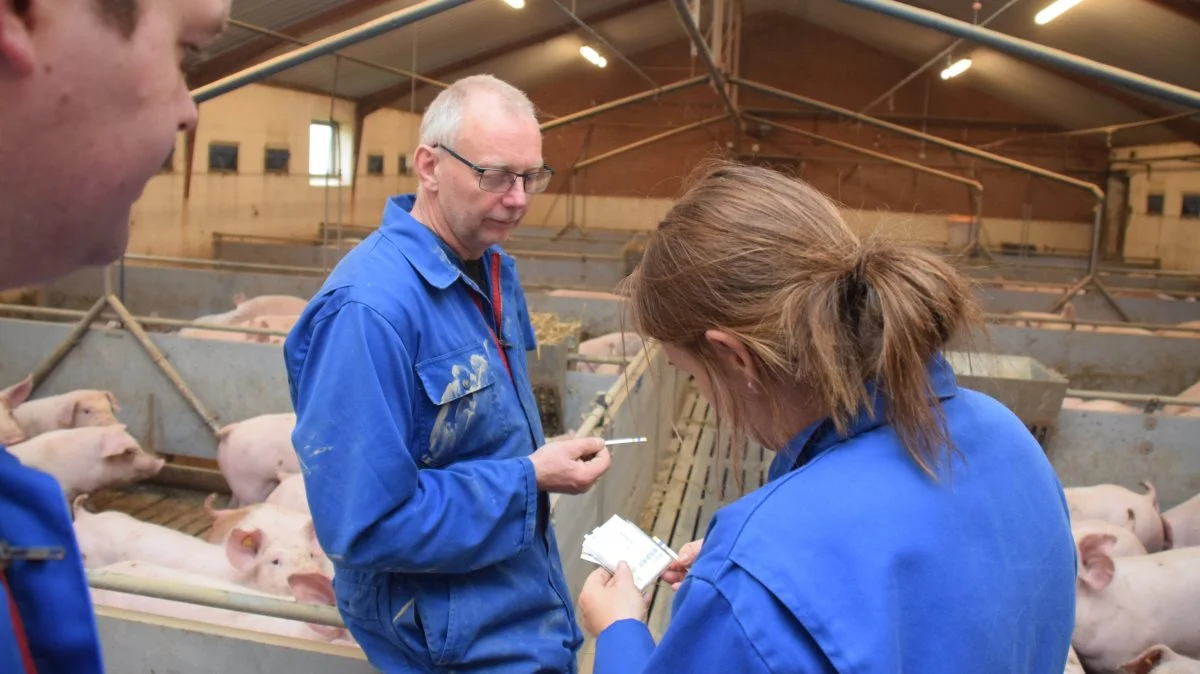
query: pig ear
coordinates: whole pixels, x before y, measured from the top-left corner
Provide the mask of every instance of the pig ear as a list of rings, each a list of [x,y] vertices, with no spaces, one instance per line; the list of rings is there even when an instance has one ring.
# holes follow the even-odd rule
[[[73,423],[76,415],[79,409],[80,404],[78,399],[68,406],[63,407],[59,414],[58,423],[61,428],[69,428],[73,427]]]
[[[1162,661],[1164,654],[1164,647],[1160,645],[1156,645],[1143,652],[1134,659],[1121,665],[1121,670],[1133,674],[1149,674]]]
[[[1061,313],[1063,318],[1067,320],[1074,321],[1077,319],[1076,309],[1072,302],[1068,302],[1063,308]]]
[[[1116,542],[1116,537],[1110,534],[1089,534],[1080,540],[1078,546],[1081,562],[1084,568],[1079,577],[1082,582],[1090,588],[1097,591],[1102,590],[1110,584],[1115,574],[1115,565],[1111,556],[1112,547]]]
[[[238,292],[233,296],[233,300],[235,307],[240,305],[246,301],[246,297],[244,293]]]
[[[113,411],[117,412],[121,410],[121,407],[117,399],[114,394],[110,391],[105,391],[105,394],[108,400]]]
[[[0,400],[7,404],[10,408],[14,408],[25,402],[32,391],[32,375],[26,375],[28,376],[16,384],[0,391]]]
[[[1152,483],[1148,481],[1142,481],[1139,483],[1146,491],[1145,496],[1149,499],[1156,510],[1159,510],[1159,505],[1157,499],[1156,489]]]
[[[131,445],[129,441],[131,439],[123,432],[109,438],[102,452],[101,457],[107,460],[131,458],[137,454],[140,448],[135,445]]]
[[[247,572],[253,569],[255,560],[263,546],[263,535],[261,529],[246,530],[235,527],[226,542],[226,556],[237,571]]]

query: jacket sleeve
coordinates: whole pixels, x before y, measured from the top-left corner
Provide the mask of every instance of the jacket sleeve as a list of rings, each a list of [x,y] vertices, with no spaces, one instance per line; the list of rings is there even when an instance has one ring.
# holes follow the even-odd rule
[[[10,597],[14,601],[21,618],[30,654],[38,672],[67,672],[83,674],[99,674],[104,671],[95,617],[82,561],[64,494],[53,477],[21,465],[16,458],[0,446],[0,539],[15,547],[61,547],[64,552],[63,560],[41,561],[13,561],[6,571],[6,583],[0,586],[0,672],[24,672],[22,653],[9,607]]]
[[[806,631],[794,632],[787,627],[789,617],[778,613],[778,606],[761,605],[761,610],[745,616],[737,613],[726,597],[705,579],[688,578],[677,597],[670,625],[657,648],[647,627],[639,621],[625,620],[613,624],[597,638],[595,674],[668,673],[699,671],[763,674],[775,671],[767,662],[769,653],[786,653],[786,671],[808,674],[836,674],[823,653]],[[787,640],[786,648],[777,648],[779,640]],[[747,620],[755,620],[755,625],[746,625]]]
[[[289,366],[297,423],[292,440],[300,460],[319,543],[341,568],[404,573],[464,573],[490,566],[519,553],[533,542],[537,511],[537,490],[533,464],[528,458],[471,461],[436,469],[419,469],[409,448],[417,387],[407,347],[389,323],[370,307],[352,302],[314,320],[303,360]]]

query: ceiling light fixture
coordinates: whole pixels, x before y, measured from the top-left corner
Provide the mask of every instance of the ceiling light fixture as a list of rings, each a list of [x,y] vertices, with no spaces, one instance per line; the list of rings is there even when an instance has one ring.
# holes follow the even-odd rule
[[[608,61],[593,48],[590,46],[585,45],[580,48],[580,52],[583,57],[594,65],[600,68],[604,68]]]
[[[520,9],[524,8],[525,4],[525,0],[504,0],[508,5],[515,9]]]
[[[1039,25],[1045,25],[1080,3],[1082,0],[1056,0],[1036,14],[1034,21]]]
[[[957,61],[943,70],[940,77],[944,80],[948,80],[961,74],[971,67],[972,61],[966,57]]]

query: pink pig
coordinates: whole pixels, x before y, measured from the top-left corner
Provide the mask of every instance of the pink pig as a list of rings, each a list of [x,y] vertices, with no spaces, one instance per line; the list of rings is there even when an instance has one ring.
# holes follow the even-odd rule
[[[1113,536],[1115,540],[1111,555],[1115,557],[1146,555],[1147,551],[1140,539],[1135,535],[1136,521],[1133,509],[1128,511],[1129,519],[1124,525],[1118,525],[1104,520],[1094,519],[1072,522],[1072,533],[1076,544],[1086,536],[1094,534],[1104,534]]]
[[[1083,400],[1079,398],[1067,397],[1063,399],[1062,409],[1119,413],[1126,414],[1139,414],[1140,410],[1131,406],[1114,401],[1104,400]]]
[[[1159,644],[1148,649],[1133,660],[1122,665],[1120,670],[1133,674],[1200,674],[1200,661],[1182,656],[1165,645]]]
[[[1195,609],[1200,603],[1200,548],[1186,548],[1142,556],[1113,558],[1111,552],[1116,539],[1104,533],[1085,536],[1079,543],[1079,574],[1076,609],[1076,621],[1072,643],[1086,669],[1094,674],[1120,673],[1121,666],[1152,646],[1162,644],[1188,656],[1200,655],[1200,619]]]
[[[214,521],[206,537],[209,542],[217,544],[227,543],[237,530],[261,530],[280,545],[308,548],[317,562],[319,572],[331,576],[334,568],[317,541],[312,518],[307,508],[298,512],[275,504],[263,503],[232,509],[220,510],[213,508],[215,493],[205,500],[204,507]]]
[[[15,409],[12,414],[29,438],[53,430],[93,426],[114,425],[120,423],[114,413],[121,409],[118,401],[112,391],[94,390],[76,390],[64,394],[29,400]]]
[[[1147,552],[1153,553],[1171,547],[1170,530],[1160,516],[1155,487],[1144,480],[1141,485],[1148,491],[1144,494],[1138,494],[1121,486],[1110,484],[1068,488],[1064,489],[1072,521],[1080,521],[1088,519],[1100,519],[1119,525],[1125,524],[1129,518],[1129,511],[1133,511],[1137,536],[1143,543]]]
[[[239,505],[245,505],[264,502],[278,483],[279,471],[291,473],[300,472],[299,462],[290,439],[296,423],[296,415],[292,413],[262,415],[231,424],[220,429],[217,456],[218,465]]]
[[[157,474],[165,464],[165,460],[148,454],[128,432],[124,424],[49,431],[12,447],[10,451],[24,464],[51,474],[58,480],[69,500],[80,494],[88,493],[111,486],[122,485],[146,479]]]
[[[613,358],[621,358],[632,359],[643,347],[643,341],[640,335],[632,332],[613,332],[582,342],[578,350],[580,355]],[[625,367],[615,364],[599,364],[576,362],[575,371],[586,372],[593,372],[599,374],[619,374]]]
[[[1174,547],[1200,546],[1200,494],[1199,494],[1165,512],[1162,516],[1164,521],[1170,527]]]
[[[239,293],[233,298],[236,308],[231,319],[233,323],[242,323],[265,316],[275,316],[288,315],[299,316],[307,306],[308,301],[298,297],[283,295],[262,295],[247,299],[243,294]]]
[[[266,504],[271,504],[290,511],[306,514],[310,513],[307,497],[306,488],[302,475],[298,473],[288,473],[280,471],[277,476],[280,485],[274,489],[265,501]]]
[[[223,545],[213,544],[168,528],[138,520],[122,513],[113,511],[91,514],[81,507],[81,499],[77,499],[75,509],[75,530],[87,567],[96,568],[124,561],[142,561],[171,568],[205,575],[224,581],[255,588],[271,594],[288,594],[289,588],[288,577],[294,574],[317,574],[330,577],[327,559],[323,565],[311,544],[285,540],[261,529],[246,527],[233,529]]]
[[[155,614],[180,619],[191,620],[281,636],[322,641],[348,640],[348,632],[343,628],[315,624],[237,611],[123,593],[114,591],[92,589],[92,597],[95,605]],[[171,581],[182,585],[222,590],[232,594],[283,598],[222,581],[204,575],[137,561],[129,561],[101,567],[98,571],[120,575]],[[334,606],[336,599],[329,579],[315,574],[294,574],[288,577],[289,596],[294,596],[298,602]]]
[[[24,441],[27,436],[13,415],[13,410],[22,404],[28,397],[32,389],[32,377],[28,376],[20,382],[0,391],[0,445],[11,445]]]

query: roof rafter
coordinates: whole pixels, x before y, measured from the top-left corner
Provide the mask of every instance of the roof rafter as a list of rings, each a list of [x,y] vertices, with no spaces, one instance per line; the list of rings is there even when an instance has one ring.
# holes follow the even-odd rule
[[[279,40],[268,36],[260,37],[216,55],[198,65],[188,78],[189,89],[194,89],[218,80],[240,70],[258,60],[279,45]],[[331,9],[281,28],[270,27],[276,32],[297,38],[335,23],[365,13],[392,0],[349,0]]]
[[[561,25],[495,48],[471,56],[424,73],[428,77],[435,79],[443,79],[455,73],[472,68],[486,62],[570,33],[578,29],[577,25],[568,18]],[[359,98],[357,102],[369,113],[389,105],[397,105],[413,92],[413,84],[411,79],[406,79]],[[632,0],[621,5],[580,17],[588,23],[598,23],[622,16],[659,2],[661,0]],[[422,83],[417,81],[415,91],[419,93],[426,86]]]

